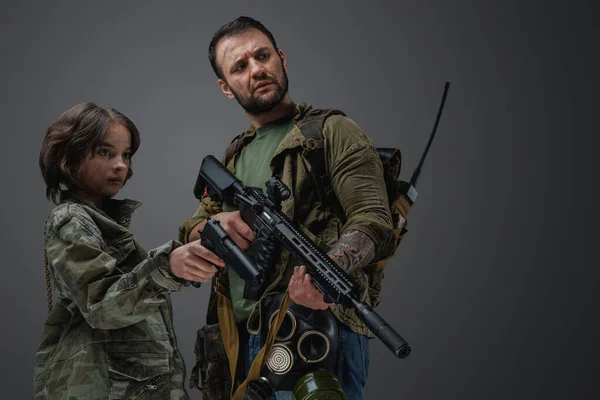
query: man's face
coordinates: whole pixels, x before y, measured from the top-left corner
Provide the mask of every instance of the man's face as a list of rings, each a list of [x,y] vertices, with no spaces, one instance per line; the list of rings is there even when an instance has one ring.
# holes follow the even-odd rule
[[[275,49],[267,36],[257,29],[253,29],[240,35],[227,37],[221,40],[216,47],[216,58],[217,64],[221,69],[224,79],[219,79],[219,85],[221,89],[228,97],[236,99],[246,112],[252,115],[257,115],[270,111],[281,102],[288,90],[287,67],[283,51]]]

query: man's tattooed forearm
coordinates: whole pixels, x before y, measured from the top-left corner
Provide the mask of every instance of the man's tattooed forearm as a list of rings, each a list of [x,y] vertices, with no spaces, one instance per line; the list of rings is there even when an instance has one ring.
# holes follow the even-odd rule
[[[375,246],[371,239],[363,233],[355,230],[351,230],[343,234],[337,242],[333,245],[328,254],[332,260],[349,273],[366,265],[375,257]]]

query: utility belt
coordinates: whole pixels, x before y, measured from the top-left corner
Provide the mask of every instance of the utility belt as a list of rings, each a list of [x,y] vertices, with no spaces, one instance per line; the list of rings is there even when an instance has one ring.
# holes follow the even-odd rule
[[[244,359],[240,360],[240,343],[249,341],[246,329],[238,329],[227,289],[217,284],[219,323],[205,326],[199,330],[195,347],[196,363],[190,377],[190,387],[201,388],[204,400],[241,400],[245,395],[251,400],[267,399],[274,391],[292,391],[295,400],[306,400],[323,397],[342,400],[347,399],[334,373],[337,364],[340,340],[337,321],[330,310],[312,310],[291,302],[287,292],[267,294],[261,301],[260,351],[253,361],[247,376],[245,376]]]

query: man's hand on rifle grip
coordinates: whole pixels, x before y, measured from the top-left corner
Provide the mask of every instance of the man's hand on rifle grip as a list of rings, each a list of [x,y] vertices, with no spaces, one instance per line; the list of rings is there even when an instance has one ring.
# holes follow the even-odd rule
[[[251,229],[242,219],[239,211],[233,211],[231,212],[221,212],[210,217],[211,219],[218,220],[221,226],[228,234],[232,239],[242,250],[246,251],[250,245],[256,238]],[[195,226],[189,236],[189,241],[198,239],[200,236],[197,232],[203,228],[206,222],[204,221]]]

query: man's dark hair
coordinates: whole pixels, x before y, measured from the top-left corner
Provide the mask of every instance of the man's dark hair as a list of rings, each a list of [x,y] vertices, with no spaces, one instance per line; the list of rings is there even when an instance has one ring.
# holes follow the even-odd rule
[[[227,37],[235,36],[243,34],[253,29],[257,29],[266,35],[276,50],[278,49],[274,37],[268,29],[258,21],[250,17],[241,16],[224,25],[214,34],[209,46],[208,54],[210,63],[214,71],[218,78],[223,79],[225,78],[221,69],[217,64],[216,59],[216,48],[219,41]]]
[[[46,197],[57,205],[60,200],[60,192],[61,188],[76,189],[83,161],[89,153],[95,151],[102,142],[106,130],[112,123],[119,123],[129,130],[131,137],[131,155],[135,154],[140,144],[140,138],[138,129],[130,119],[115,109],[100,107],[93,103],[81,103],[67,110],[48,128],[42,143],[39,159],[39,164],[43,178],[46,184]],[[125,182],[132,176],[131,163]]]

